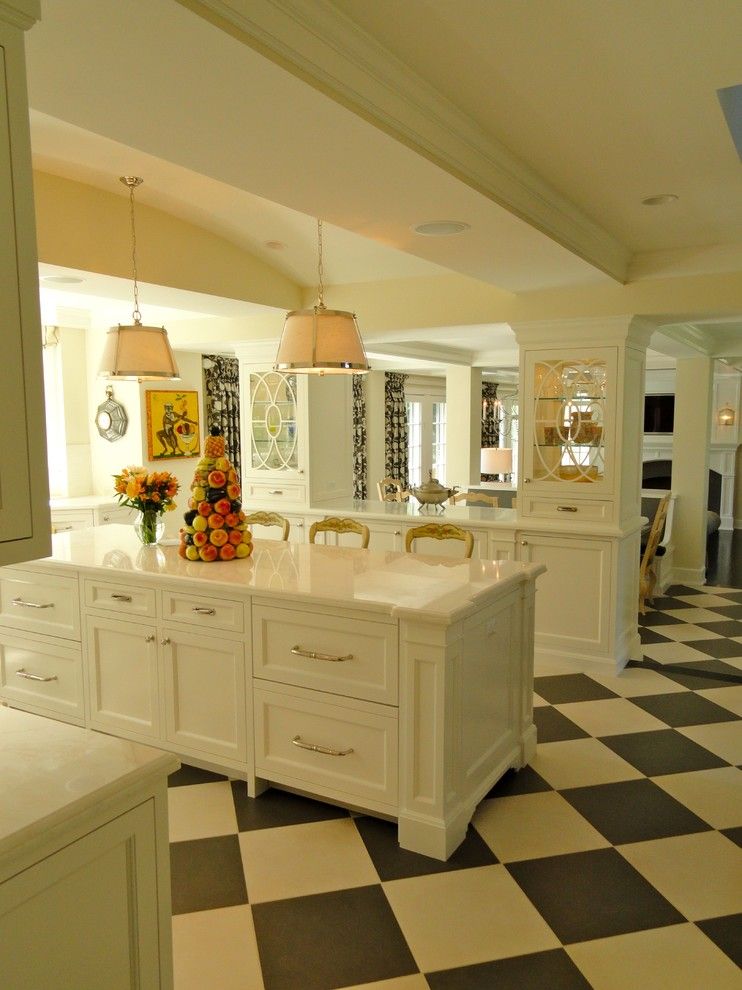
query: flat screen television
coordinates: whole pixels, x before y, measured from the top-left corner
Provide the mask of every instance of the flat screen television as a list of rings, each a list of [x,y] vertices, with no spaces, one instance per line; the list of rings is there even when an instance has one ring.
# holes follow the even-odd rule
[[[675,396],[671,394],[647,394],[644,401],[644,433],[672,433],[674,422],[674,402]]]

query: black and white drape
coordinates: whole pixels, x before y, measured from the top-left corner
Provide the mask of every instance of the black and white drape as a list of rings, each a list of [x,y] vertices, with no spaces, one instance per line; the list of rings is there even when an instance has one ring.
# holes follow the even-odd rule
[[[206,427],[206,434],[213,425],[219,427],[225,437],[226,453],[233,465],[239,478],[241,457],[239,379],[239,359],[230,356],[205,353],[202,357]]]
[[[408,488],[408,426],[405,390],[406,375],[394,372],[386,372],[385,378],[385,474],[400,481],[404,490]]]
[[[499,425],[497,415],[497,384],[490,382],[482,382],[482,389],[481,447],[497,447],[499,443]],[[496,480],[496,476],[481,474],[481,480],[490,481]]]
[[[367,496],[367,468],[366,423],[365,377],[357,374],[352,376],[352,399],[353,451],[353,480],[354,498],[366,500]]]

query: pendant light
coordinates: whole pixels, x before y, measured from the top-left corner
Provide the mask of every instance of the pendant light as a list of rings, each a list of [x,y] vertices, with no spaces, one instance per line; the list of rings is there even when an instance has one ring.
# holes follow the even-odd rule
[[[133,325],[119,325],[110,329],[107,334],[99,375],[116,379],[143,380],[180,379],[179,373],[165,328],[142,325],[139,307],[136,258],[136,236],[134,214],[134,189],[143,183],[142,177],[124,176],[119,180],[129,188],[134,300]]]
[[[355,314],[344,311],[327,309],[324,304],[323,266],[322,261],[322,221],[318,219],[318,302],[312,309],[287,312],[274,367],[278,371],[323,374],[365,373],[370,371]]]

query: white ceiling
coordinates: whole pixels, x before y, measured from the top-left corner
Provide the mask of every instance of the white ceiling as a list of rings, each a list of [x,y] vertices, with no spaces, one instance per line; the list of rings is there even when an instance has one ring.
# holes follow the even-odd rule
[[[42,20],[27,36],[32,142],[36,167],[127,195],[116,179],[122,173],[146,177],[137,199],[207,228],[253,252],[307,287],[316,282],[315,215],[325,218],[325,281],[338,284],[458,272],[514,292],[608,283],[607,275],[493,200],[245,44],[201,19],[176,0],[42,0]],[[716,89],[741,82],[742,4],[728,0],[663,0],[599,3],[589,0],[373,0],[312,0],[246,5],[234,0],[223,8],[299,8],[326,18],[339,14],[343,31],[369,32],[369,57],[380,58],[439,95],[442,109],[453,107],[467,127],[476,128],[514,169],[521,164],[547,199],[626,251],[633,272],[671,274],[742,269],[742,169],[716,98]],[[515,349],[509,329],[492,325],[465,333],[458,327],[435,331],[435,343],[504,361]],[[472,230],[453,238],[422,238],[410,230],[416,223],[444,219],[465,220]],[[661,209],[641,206],[640,198],[662,192],[676,192],[679,201]],[[434,336],[423,327],[398,341],[413,349]],[[205,300],[181,299],[181,309],[200,314]],[[269,240],[286,245],[279,251],[266,247]],[[227,300],[213,306],[224,314]]]

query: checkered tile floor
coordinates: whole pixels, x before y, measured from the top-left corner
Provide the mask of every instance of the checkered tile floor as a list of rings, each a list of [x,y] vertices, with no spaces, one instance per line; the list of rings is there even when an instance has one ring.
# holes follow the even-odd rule
[[[651,988],[655,990],[740,990],[742,958],[742,591],[673,588],[641,622],[647,660],[617,675],[565,669],[535,677],[535,714],[540,744],[531,766],[507,775],[482,802],[464,843],[446,864],[399,849],[394,825],[273,789],[254,801],[246,797],[244,784],[186,766],[172,777],[169,789],[176,990],[360,990],[554,990]]]

